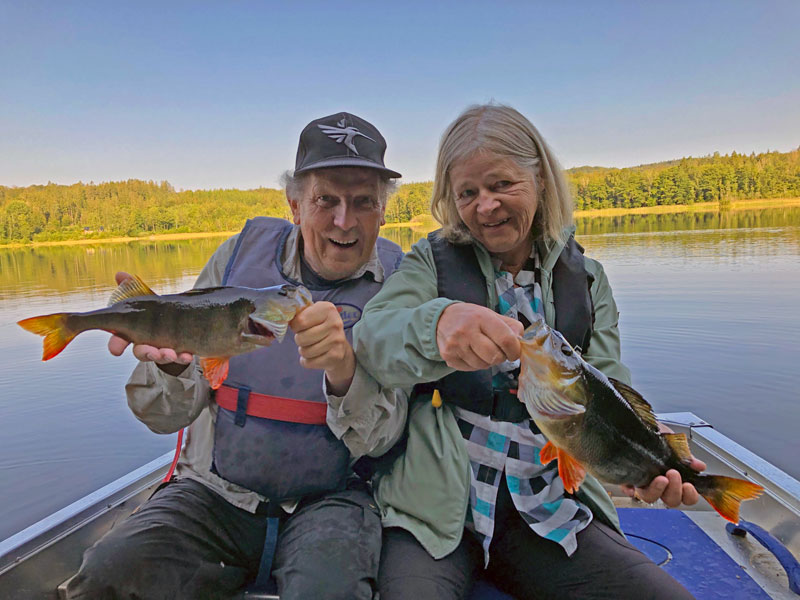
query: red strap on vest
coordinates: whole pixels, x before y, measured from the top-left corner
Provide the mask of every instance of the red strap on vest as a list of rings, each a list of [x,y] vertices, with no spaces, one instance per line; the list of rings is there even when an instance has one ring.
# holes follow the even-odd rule
[[[172,477],[181,453],[184,431],[182,428],[178,433],[177,439],[177,443],[175,453],[170,467],[164,478],[161,480],[165,483],[169,481]]]
[[[303,424],[322,425],[326,424],[327,403],[279,397],[250,392],[248,400],[246,414],[250,416]],[[223,385],[216,392],[216,404],[228,410],[236,412],[239,389]]]

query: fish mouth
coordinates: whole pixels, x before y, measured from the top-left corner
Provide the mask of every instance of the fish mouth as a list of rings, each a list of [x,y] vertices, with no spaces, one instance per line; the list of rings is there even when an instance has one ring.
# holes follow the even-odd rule
[[[313,303],[313,298],[309,290],[303,286],[297,286],[295,293],[295,300],[299,303],[300,307],[304,307],[308,306]]]
[[[295,303],[295,309],[296,311],[313,303],[313,299],[310,291],[305,286],[285,284],[279,288],[278,294],[289,299]],[[291,309],[287,309],[283,311],[288,313]]]
[[[248,319],[247,325],[248,333],[253,336],[256,336],[263,339],[263,345],[268,345],[278,337],[279,332],[276,327],[276,324],[251,315]],[[285,334],[285,327],[282,333]]]

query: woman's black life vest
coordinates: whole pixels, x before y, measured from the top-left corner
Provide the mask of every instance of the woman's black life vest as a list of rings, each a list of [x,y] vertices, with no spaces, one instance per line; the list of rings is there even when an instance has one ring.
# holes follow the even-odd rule
[[[594,308],[590,290],[594,277],[586,270],[582,248],[571,235],[552,269],[552,282],[556,319],[556,329],[577,349],[583,352],[588,348],[593,329]],[[438,388],[443,401],[482,415],[491,415],[498,420],[516,422],[522,421],[529,416],[524,406],[516,396],[516,376],[512,374],[502,388],[494,388],[490,369],[469,372],[457,371],[437,381],[415,386],[413,395],[429,394]],[[472,244],[456,245],[442,238],[438,229],[428,235],[437,272],[438,296],[484,306],[488,304],[488,288]]]

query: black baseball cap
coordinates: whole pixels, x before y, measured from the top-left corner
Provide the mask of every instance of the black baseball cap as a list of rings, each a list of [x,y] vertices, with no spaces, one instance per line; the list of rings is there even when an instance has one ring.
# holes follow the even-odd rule
[[[301,132],[294,171],[295,175],[314,169],[336,167],[362,167],[376,169],[390,178],[400,178],[401,174],[385,167],[384,158],[386,143],[382,135],[371,123],[351,113],[341,112],[312,121]]]

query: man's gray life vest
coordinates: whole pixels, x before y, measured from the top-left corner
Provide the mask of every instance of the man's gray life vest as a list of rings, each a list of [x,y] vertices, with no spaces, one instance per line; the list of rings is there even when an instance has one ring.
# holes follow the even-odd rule
[[[332,434],[325,423],[326,398],[323,392],[322,372],[303,368],[299,363],[299,355],[291,330],[282,342],[231,358],[227,380],[217,393],[219,405],[224,395],[230,409],[218,406],[212,471],[227,480],[274,500],[300,497],[341,488],[350,472],[350,455],[345,445]],[[282,273],[281,257],[292,225],[284,220],[260,217],[249,220],[240,234],[223,279],[223,285],[259,288],[287,283],[300,285]],[[365,304],[383,285],[373,280],[371,272],[357,279],[340,282],[334,286],[316,289],[308,286],[314,301],[329,301],[338,307],[344,323],[347,337],[351,342],[352,327],[360,318]],[[376,246],[386,278],[393,271],[403,256],[400,247],[379,237]],[[251,392],[259,405],[250,400]],[[260,412],[273,418],[257,416]]]

